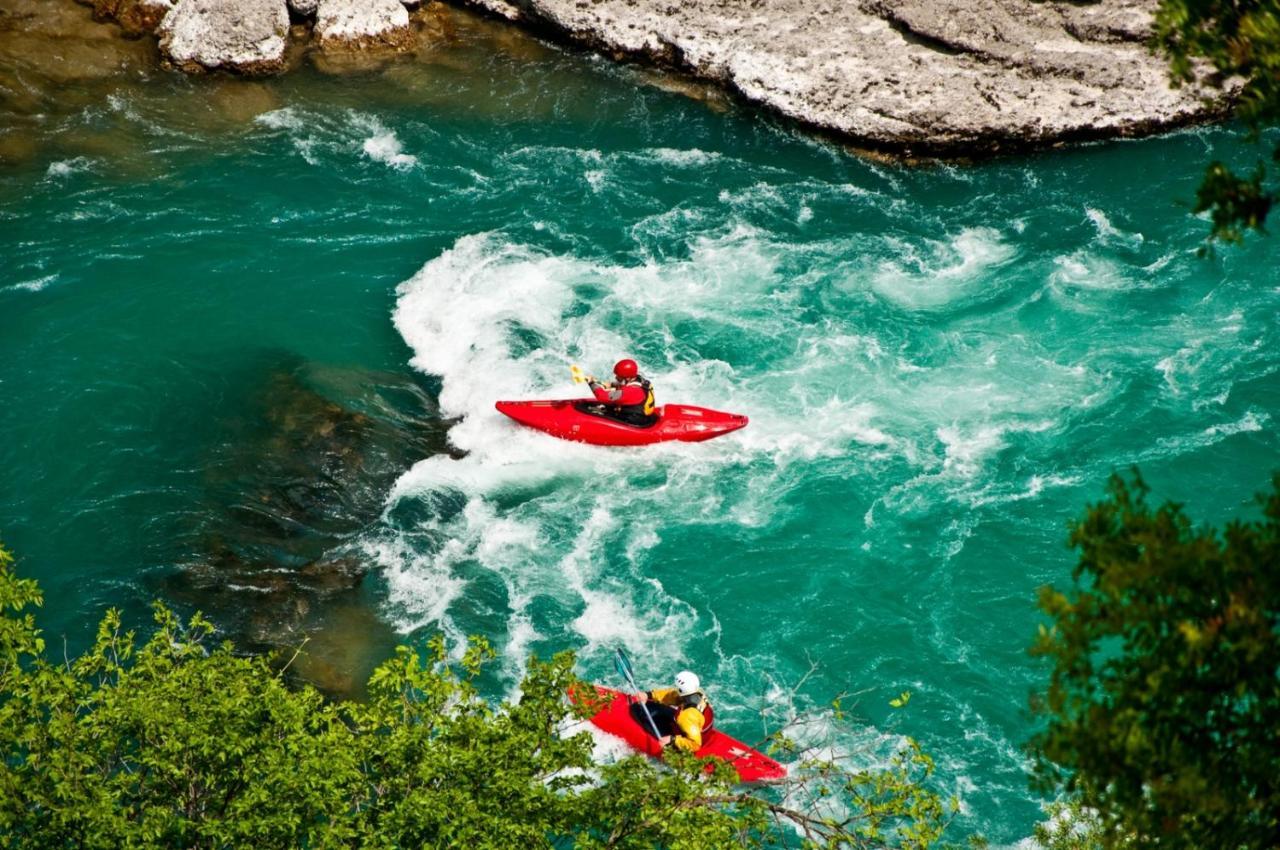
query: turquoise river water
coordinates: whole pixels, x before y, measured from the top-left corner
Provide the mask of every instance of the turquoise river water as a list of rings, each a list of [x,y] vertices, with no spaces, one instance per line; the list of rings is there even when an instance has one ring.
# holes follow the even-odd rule
[[[270,361],[403,376],[436,395],[455,452],[411,459],[343,550],[372,566],[364,604],[402,640],[483,633],[499,648],[507,686],[527,653],[576,648],[586,674],[609,679],[611,648],[625,645],[646,677],[664,679],[686,665],[701,673],[726,725],[743,734],[825,704],[840,690],[859,691],[856,732],[832,743],[873,756],[898,735],[915,735],[937,759],[939,785],[963,802],[956,835],[980,829],[999,846],[1019,843],[1043,813],[1026,780],[1027,694],[1046,674],[1024,651],[1036,629],[1035,589],[1070,577],[1065,528],[1117,470],[1138,464],[1156,492],[1211,522],[1247,512],[1277,463],[1280,402],[1280,241],[1258,238],[1209,262],[1194,255],[1207,224],[1185,210],[1208,156],[1244,156],[1225,130],[1203,130],[965,166],[906,167],[864,160],[741,108],[704,104],[651,84],[643,73],[533,45],[514,52],[473,45],[461,57],[343,78],[305,71],[254,88],[262,107],[224,121],[225,88],[159,75],[48,118],[37,160],[0,173],[0,535],[46,590],[45,631],[80,647],[108,604],[137,617],[193,553],[182,535],[208,518],[207,465],[243,425],[236,419]],[[682,401],[749,414],[748,429],[714,442],[621,451],[567,444],[517,427],[492,410],[494,399],[568,396],[570,362],[603,371],[621,354],[636,356],[663,401]],[[905,711],[888,705],[904,689],[913,694]]]

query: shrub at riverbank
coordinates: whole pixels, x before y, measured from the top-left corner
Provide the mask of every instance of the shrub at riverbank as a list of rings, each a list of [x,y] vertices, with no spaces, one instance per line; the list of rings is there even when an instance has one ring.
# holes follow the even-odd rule
[[[1224,529],[1194,525],[1175,502],[1150,508],[1146,483],[1137,475],[1130,481],[1114,476],[1106,499],[1090,507],[1071,530],[1070,543],[1081,555],[1066,593],[1048,586],[1041,591],[1040,606],[1051,619],[1031,651],[1054,662],[1047,689],[1032,703],[1046,723],[1032,743],[1043,787],[1067,791],[1077,821],[1056,824],[1054,850],[1084,847],[1270,850],[1280,835],[1280,549],[1280,475],[1275,476],[1271,492],[1260,497],[1262,520],[1229,522]],[[1082,839],[1081,824],[1090,827],[1088,841]]]
[[[474,682],[492,653],[484,641],[475,641],[459,664],[448,664],[442,640],[433,641],[426,656],[404,646],[372,675],[367,702],[327,702],[312,687],[289,688],[265,657],[236,657],[228,645],[210,646],[211,625],[197,616],[186,624],[157,604],[155,633],[141,645],[113,610],[101,621],[93,648],[79,659],[50,658],[30,610],[42,602],[36,582],[15,577],[8,554],[0,553],[0,847],[254,847],[665,848],[760,847],[804,836],[822,846],[927,848],[938,840],[949,814],[942,801],[922,784],[933,764],[911,744],[890,767],[866,773],[833,761],[803,759],[783,784],[747,793],[724,765],[708,775],[691,757],[672,757],[669,769],[635,756],[606,766],[592,763],[592,738],[577,725],[564,693],[578,681],[569,652],[546,662],[532,659],[517,698],[495,707],[481,697]]]

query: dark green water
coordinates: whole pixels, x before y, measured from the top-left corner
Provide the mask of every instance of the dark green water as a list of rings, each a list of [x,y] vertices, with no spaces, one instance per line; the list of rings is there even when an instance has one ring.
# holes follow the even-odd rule
[[[468,455],[423,458],[376,499],[383,511],[342,534],[343,550],[373,565],[364,603],[403,635],[485,633],[501,649],[509,682],[526,652],[577,648],[588,674],[610,676],[609,649],[623,644],[652,678],[689,666],[701,673],[728,726],[750,738],[762,707],[776,720],[857,689],[862,733],[829,743],[878,754],[901,733],[918,737],[938,760],[940,784],[964,802],[958,831],[981,829],[998,844],[1017,843],[1042,815],[1025,781],[1026,694],[1044,675],[1024,654],[1036,624],[1035,588],[1070,575],[1064,528],[1114,471],[1138,463],[1157,493],[1214,522],[1247,510],[1278,461],[1280,242],[1260,239],[1208,263],[1193,254],[1205,226],[1182,209],[1208,156],[1242,156],[1221,130],[959,167],[909,169],[869,163],[745,112],[720,113],[590,58],[477,44],[430,63],[345,79],[302,73],[252,90],[268,111],[238,124],[224,88],[160,77],[48,120],[38,162],[0,174],[0,535],[46,590],[45,629],[81,646],[105,605],[122,605],[137,617],[203,556],[196,530],[218,521],[210,476],[259,423],[264,376],[302,369],[313,375],[390,375],[438,394],[453,445]],[[639,359],[661,397],[750,414],[749,429],[716,442],[621,452],[571,445],[519,430],[492,410],[495,398],[570,395],[569,362],[601,371],[624,352]],[[361,657],[386,647],[355,629],[337,634]],[[328,396],[341,398],[358,380],[329,379]],[[887,705],[903,689],[914,694],[905,713]]]

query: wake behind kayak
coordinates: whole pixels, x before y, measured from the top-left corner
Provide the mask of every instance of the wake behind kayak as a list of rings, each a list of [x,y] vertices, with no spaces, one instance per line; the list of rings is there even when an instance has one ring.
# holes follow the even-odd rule
[[[655,409],[655,422],[647,425],[632,425],[606,415],[595,400],[587,399],[529,401],[499,401],[495,403],[496,409],[518,422],[562,439],[609,446],[637,446],[669,441],[696,442],[707,440],[745,427],[749,422],[747,416],[680,404],[666,404]]]

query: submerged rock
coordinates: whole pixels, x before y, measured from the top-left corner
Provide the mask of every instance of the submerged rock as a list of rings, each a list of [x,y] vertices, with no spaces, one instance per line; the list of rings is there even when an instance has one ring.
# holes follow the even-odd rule
[[[34,139],[28,135],[17,132],[0,133],[0,165],[16,165],[25,163],[34,159],[38,152],[38,146]]]
[[[285,54],[289,23],[288,9],[284,0],[177,0],[176,6],[165,16],[158,29],[160,51],[169,64],[190,73],[219,69],[252,75],[276,73],[286,68]]]
[[[0,7],[0,97],[9,105],[8,91],[42,100],[44,94],[65,84],[136,75],[153,64],[151,47],[139,41],[122,39],[116,28],[95,22],[87,9],[74,3],[45,0],[6,0]]]
[[[331,692],[345,692],[363,680],[370,652],[393,641],[390,630],[369,613],[377,600],[363,584],[368,565],[355,536],[381,515],[386,495],[396,478],[420,458],[447,451],[445,422],[439,419],[433,396],[414,378],[402,375],[322,368],[288,359],[271,364],[259,391],[228,420],[225,435],[205,463],[207,496],[181,568],[164,579],[163,596],[206,613],[238,647],[250,651],[293,650],[307,640],[318,657],[295,668]],[[346,633],[355,621],[363,622],[365,652],[344,650],[338,632]]]
[[[1091,5],[1030,0],[771,0],[687,0],[679,4],[654,0],[462,0],[616,57],[630,56],[684,69],[793,119],[868,146],[908,152],[965,153],[1044,145],[1067,140],[1139,135],[1217,116],[1222,107],[1204,102],[1197,88],[1170,89],[1166,64],[1143,44],[1157,0],[1105,0]]]
[[[387,48],[396,49],[407,49],[414,41],[408,12],[399,0],[319,0],[316,16],[316,36],[323,47],[339,47],[349,49]]]
[[[225,78],[211,84],[208,99],[217,118],[235,125],[249,125],[260,115],[280,108],[282,104],[280,97],[264,83],[256,81]]]

